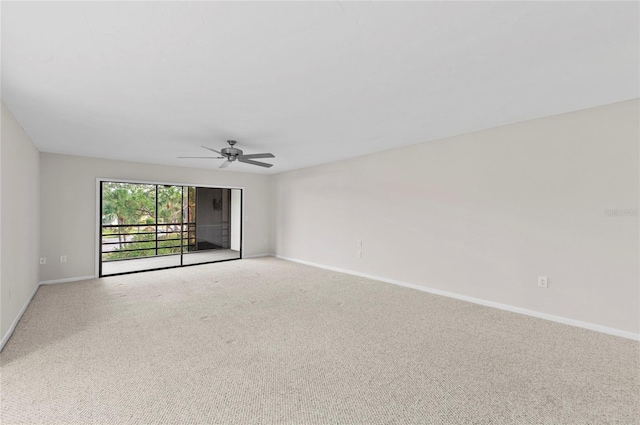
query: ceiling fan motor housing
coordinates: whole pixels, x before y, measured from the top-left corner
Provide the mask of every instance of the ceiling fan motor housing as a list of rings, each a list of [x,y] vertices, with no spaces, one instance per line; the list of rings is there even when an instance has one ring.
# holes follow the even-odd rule
[[[233,161],[237,158],[236,157],[243,154],[243,151],[239,149],[233,147],[237,142],[233,140],[229,140],[227,141],[231,147],[221,149],[221,153],[228,158],[229,161]]]

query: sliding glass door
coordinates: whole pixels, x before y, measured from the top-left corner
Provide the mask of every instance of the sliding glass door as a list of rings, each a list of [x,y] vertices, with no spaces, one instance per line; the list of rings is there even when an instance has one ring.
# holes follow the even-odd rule
[[[189,187],[185,210],[187,226],[185,230],[188,236],[188,243],[183,246],[183,264],[197,264],[214,260],[222,260],[239,258],[241,242],[240,222],[241,210],[241,189],[234,189],[197,187]]]
[[[241,243],[242,189],[218,188],[102,181],[100,185],[101,231],[99,269],[100,276],[105,276],[229,260],[241,258]]]

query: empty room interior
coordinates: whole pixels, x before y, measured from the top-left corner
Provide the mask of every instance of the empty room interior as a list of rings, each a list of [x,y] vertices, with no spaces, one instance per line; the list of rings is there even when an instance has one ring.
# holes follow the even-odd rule
[[[346,2],[56,2],[1,2],[0,286],[0,423],[7,424],[640,424],[640,3],[636,1],[583,2]]]

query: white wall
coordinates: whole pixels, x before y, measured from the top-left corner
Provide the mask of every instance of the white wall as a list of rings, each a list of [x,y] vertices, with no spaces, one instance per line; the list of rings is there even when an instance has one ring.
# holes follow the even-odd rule
[[[17,121],[2,102],[1,111],[1,129],[0,133],[1,143],[0,151],[1,171],[1,203],[0,224],[2,232],[1,237],[0,260],[2,266],[0,272],[0,338],[5,336],[30,298],[38,284],[39,238],[39,153]]]
[[[276,251],[278,255],[450,292],[630,332],[639,333],[639,217],[623,210],[639,208],[639,101],[635,100],[521,123],[272,176],[275,194]],[[549,289],[537,288],[537,275],[549,276]],[[358,239],[363,240],[362,259],[356,257]],[[605,210],[618,210],[623,216],[608,216]]]
[[[231,210],[230,212],[231,216],[230,239],[230,249],[239,251],[241,247],[241,216],[242,194],[240,190],[231,190]],[[271,226],[271,219],[269,223]]]
[[[96,249],[96,178],[100,177],[118,179],[160,182],[245,187],[244,257],[272,252],[269,239],[271,222],[269,207],[269,176],[245,173],[177,167],[54,154],[42,153],[40,158],[41,168],[41,256],[48,257],[48,264],[41,267],[41,280],[46,281],[95,275],[94,268]],[[67,262],[61,264],[58,260],[61,255],[67,255]]]

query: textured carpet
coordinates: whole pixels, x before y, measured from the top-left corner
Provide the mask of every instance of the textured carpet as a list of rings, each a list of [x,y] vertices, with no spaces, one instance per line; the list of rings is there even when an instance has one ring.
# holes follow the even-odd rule
[[[46,286],[40,288],[1,356],[1,411],[3,424],[130,424],[178,423],[182,424],[639,424],[639,346],[636,342],[378,282],[269,258],[262,258]]]

